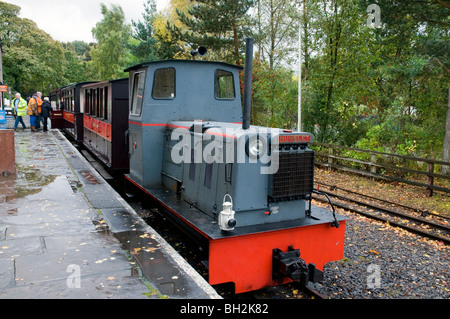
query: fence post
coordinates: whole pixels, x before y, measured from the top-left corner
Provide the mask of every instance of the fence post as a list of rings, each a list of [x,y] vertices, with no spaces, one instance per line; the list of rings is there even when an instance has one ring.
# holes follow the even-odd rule
[[[433,195],[433,189],[429,186],[432,186],[434,181],[434,177],[430,175],[427,175],[427,186],[428,184],[427,191],[427,197],[432,197]],[[428,163],[427,166],[427,172],[433,174],[434,172],[434,164],[432,163]]]
[[[329,166],[328,167],[328,171],[332,171],[334,169],[332,168],[333,162],[333,158],[331,157],[333,154],[334,153],[333,148],[332,146],[329,146],[329,150],[328,151],[329,155],[328,158],[328,162]]]
[[[376,166],[374,165],[370,165],[370,172],[376,174]],[[371,164],[375,164],[376,160],[376,158],[375,154],[372,154],[371,157]],[[373,177],[371,177],[371,181],[373,181],[376,179]]]

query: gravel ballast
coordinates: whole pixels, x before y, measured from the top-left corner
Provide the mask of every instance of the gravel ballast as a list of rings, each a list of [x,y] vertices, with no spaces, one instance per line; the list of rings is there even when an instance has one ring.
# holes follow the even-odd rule
[[[338,213],[348,217],[346,228],[346,240],[344,254],[344,258],[340,261],[329,263],[324,268],[325,279],[322,285],[318,285],[318,290],[332,299],[450,299],[450,293],[449,280],[450,276],[449,263],[449,247],[439,242],[427,239],[392,226],[338,209]]]

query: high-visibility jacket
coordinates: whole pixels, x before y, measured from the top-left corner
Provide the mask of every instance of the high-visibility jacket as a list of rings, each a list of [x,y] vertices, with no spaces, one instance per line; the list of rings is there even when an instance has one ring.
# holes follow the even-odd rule
[[[12,106],[16,115],[19,116],[24,116],[26,115],[26,111],[27,103],[25,99],[21,98],[17,99],[17,98],[12,101]],[[16,100],[18,100],[19,101],[16,110]]]
[[[37,116],[40,113],[39,110],[41,107],[43,102],[39,97],[35,96],[34,96],[29,100],[27,110],[27,115],[33,115]]]

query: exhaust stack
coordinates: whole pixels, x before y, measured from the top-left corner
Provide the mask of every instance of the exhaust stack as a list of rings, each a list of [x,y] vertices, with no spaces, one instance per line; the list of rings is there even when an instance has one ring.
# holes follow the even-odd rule
[[[244,90],[243,115],[243,123],[242,128],[247,131],[250,127],[251,112],[252,102],[252,81],[253,59],[253,38],[246,38],[246,50],[245,67]]]

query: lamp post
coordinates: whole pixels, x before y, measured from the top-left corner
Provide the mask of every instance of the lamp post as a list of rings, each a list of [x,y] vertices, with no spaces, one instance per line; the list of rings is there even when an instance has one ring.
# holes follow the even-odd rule
[[[298,90],[298,119],[297,128],[299,132],[303,132],[302,117],[302,36],[303,30],[302,23],[301,8],[301,4],[300,6],[300,10],[299,29],[299,69]],[[304,0],[302,5],[305,5],[306,0]]]
[[[3,85],[3,71],[2,60],[3,56],[2,43],[1,34],[0,36],[0,85]],[[0,109],[2,110],[4,109],[3,102],[3,92],[0,92]]]

